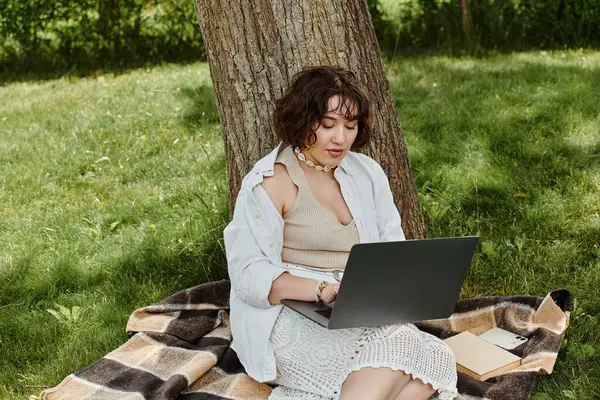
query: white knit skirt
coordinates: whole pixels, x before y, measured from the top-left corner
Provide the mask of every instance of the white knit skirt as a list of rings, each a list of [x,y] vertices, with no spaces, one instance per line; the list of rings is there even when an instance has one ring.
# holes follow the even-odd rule
[[[335,399],[339,397],[342,384],[350,373],[366,367],[377,368],[384,367],[405,372],[432,386],[437,392],[437,398],[445,400],[453,399],[458,395],[456,387],[457,377],[455,358],[449,347],[440,339],[432,335],[421,331],[412,324],[389,325],[377,328],[361,328],[329,330],[284,306],[269,337],[276,356],[277,378],[274,382],[279,385],[268,399],[273,400],[309,399],[314,400]]]

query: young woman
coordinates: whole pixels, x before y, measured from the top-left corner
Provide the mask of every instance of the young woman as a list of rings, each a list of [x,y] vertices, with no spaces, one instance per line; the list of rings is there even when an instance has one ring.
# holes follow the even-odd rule
[[[229,274],[232,283],[231,312],[232,346],[249,375],[259,381],[279,384],[269,399],[383,399],[404,400],[427,399],[437,391],[441,399],[451,399],[457,396],[455,359],[450,349],[438,338],[420,331],[412,324],[391,325],[375,328],[328,330],[281,305],[281,299],[333,302],[339,286],[333,272],[343,270],[352,244],[368,242],[404,240],[400,216],[394,204],[387,177],[377,162],[367,156],[351,151],[367,146],[370,136],[369,102],[351,72],[335,67],[313,67],[298,73],[283,98],[277,101],[274,117],[275,130],[283,143],[257,163],[243,181],[232,220],[224,232]]]

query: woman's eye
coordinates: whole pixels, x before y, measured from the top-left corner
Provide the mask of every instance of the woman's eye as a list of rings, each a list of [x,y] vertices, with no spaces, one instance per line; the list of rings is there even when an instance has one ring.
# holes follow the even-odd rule
[[[330,129],[334,127],[332,126],[323,125],[322,124],[323,128],[328,129]],[[345,127],[350,130],[353,130],[357,127],[355,126],[351,127],[347,126]]]

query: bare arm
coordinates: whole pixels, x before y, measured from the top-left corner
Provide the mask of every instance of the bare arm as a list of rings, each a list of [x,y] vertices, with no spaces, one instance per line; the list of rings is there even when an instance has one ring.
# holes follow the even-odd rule
[[[273,281],[270,293],[268,299],[271,304],[280,304],[282,299],[286,299],[306,301],[315,301],[315,290],[320,281],[304,278],[294,276],[286,272]],[[329,283],[321,293],[321,298],[324,302],[329,303],[333,302],[336,298],[339,287],[339,283]]]
[[[318,284],[318,281],[294,276],[288,273],[284,273],[273,281],[270,293],[268,299],[271,304],[280,304],[282,299],[289,299],[307,301],[315,301],[315,289]]]
[[[282,299],[286,299],[306,301],[315,301],[315,290],[319,281],[311,279],[298,277],[292,275],[288,273],[283,273],[273,281],[269,294],[268,299],[271,304],[280,304]],[[282,215],[286,213],[292,205],[299,191],[290,178],[285,167],[280,164],[275,164],[275,170],[273,177],[266,177],[261,184],[269,196],[275,207]],[[327,302],[332,302],[335,298],[339,285],[331,284],[324,289],[321,298]]]

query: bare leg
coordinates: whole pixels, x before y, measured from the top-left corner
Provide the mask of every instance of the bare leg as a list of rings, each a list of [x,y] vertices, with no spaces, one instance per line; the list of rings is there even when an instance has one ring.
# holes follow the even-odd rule
[[[410,375],[405,374],[401,371],[397,371],[387,368],[365,368],[350,373],[342,385],[340,400],[362,400],[366,399],[375,400],[382,400],[395,399],[401,391],[410,380]]]
[[[400,393],[394,400],[423,400],[427,399],[433,395],[436,391],[431,385],[423,383],[420,379],[411,379],[403,388]]]

